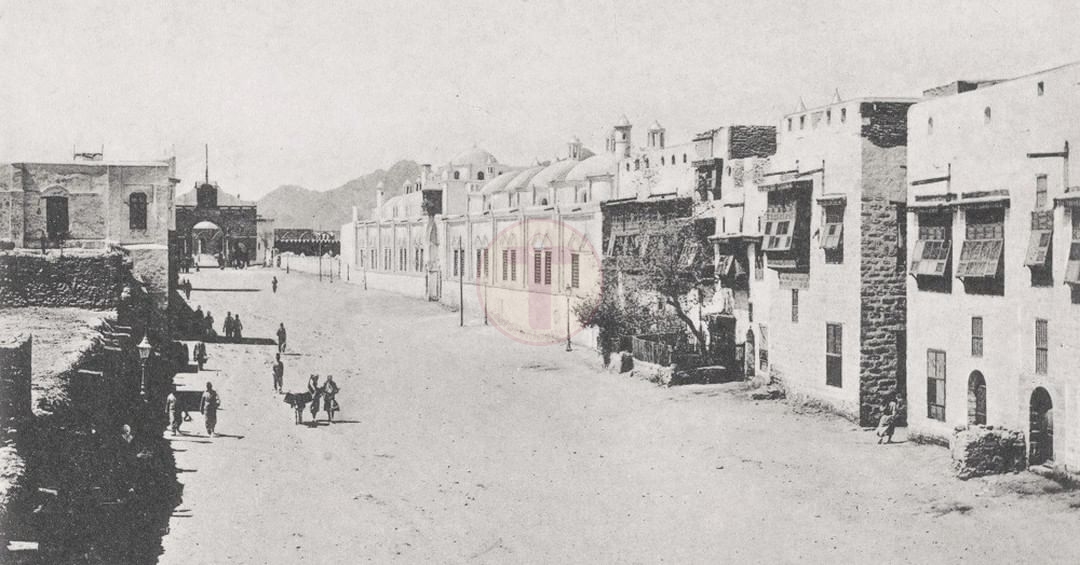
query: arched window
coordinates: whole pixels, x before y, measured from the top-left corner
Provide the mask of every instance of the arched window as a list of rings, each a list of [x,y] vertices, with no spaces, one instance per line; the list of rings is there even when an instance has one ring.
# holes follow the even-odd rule
[[[459,180],[460,178],[460,172],[458,171],[454,171],[453,175],[453,179],[455,180]]]
[[[661,156],[661,166],[666,165],[666,158],[663,156]]]
[[[685,163],[687,162],[687,154],[684,153],[682,156],[682,162]]]
[[[481,171],[477,173],[477,180],[484,180],[485,176],[484,172],[482,171]]]
[[[984,123],[989,124],[991,121],[992,115],[991,108],[987,106],[984,110]]]
[[[133,230],[147,230],[147,194],[140,192],[134,192],[129,197],[129,228]]]
[[[542,198],[540,201],[540,205],[545,206],[549,205],[548,204],[548,199],[546,198]]]
[[[934,121],[932,117],[928,119],[927,126],[927,131],[928,135],[933,133],[934,125]]]

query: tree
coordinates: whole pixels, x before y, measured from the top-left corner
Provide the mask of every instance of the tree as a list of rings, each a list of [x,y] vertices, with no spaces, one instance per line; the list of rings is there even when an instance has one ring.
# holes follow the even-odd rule
[[[701,307],[703,295],[703,284],[710,279],[708,271],[711,265],[702,265],[706,242],[698,233],[694,223],[687,221],[671,232],[661,235],[651,235],[646,252],[642,257],[642,285],[644,290],[651,290],[661,297],[665,304],[671,307],[675,315],[695,337],[698,343],[703,347],[705,343],[704,325],[690,317],[684,304],[686,297],[691,296]]]

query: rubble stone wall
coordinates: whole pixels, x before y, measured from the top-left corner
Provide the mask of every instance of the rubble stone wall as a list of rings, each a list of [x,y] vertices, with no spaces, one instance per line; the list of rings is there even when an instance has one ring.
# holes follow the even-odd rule
[[[0,425],[21,421],[31,416],[32,336],[16,336],[12,341],[0,343]]]
[[[954,470],[959,478],[964,479],[987,475],[1022,471],[1026,466],[1026,445],[1024,433],[993,426],[973,426],[957,429],[953,435],[950,447]]]
[[[60,307],[76,307],[92,309],[112,309],[118,305],[122,289],[129,276],[124,257],[121,253],[96,253],[92,255],[69,255],[62,257],[54,250],[47,255],[12,252],[0,254],[0,307],[20,307],[37,306]]]

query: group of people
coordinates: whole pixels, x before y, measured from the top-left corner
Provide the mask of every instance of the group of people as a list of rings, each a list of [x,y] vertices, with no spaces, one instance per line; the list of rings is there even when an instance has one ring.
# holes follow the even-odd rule
[[[236,341],[241,341],[243,326],[238,313],[234,317],[231,312],[227,312],[227,315],[223,323],[223,331],[227,340]]]
[[[204,313],[201,306],[196,307],[194,314],[195,318],[194,324],[196,334],[204,338],[213,338],[217,335],[214,329],[214,319],[210,311]]]
[[[211,382],[207,382],[205,390],[200,398],[199,409],[204,418],[204,424],[208,437],[216,437],[217,412],[221,405],[220,397]],[[166,398],[166,415],[169,420],[171,433],[175,436],[182,433],[180,429],[184,421],[191,421],[191,417],[175,395],[175,385]]]
[[[186,299],[190,300],[190,296],[193,288],[190,279],[184,278],[179,280],[178,285],[177,284],[179,290],[184,293]]]

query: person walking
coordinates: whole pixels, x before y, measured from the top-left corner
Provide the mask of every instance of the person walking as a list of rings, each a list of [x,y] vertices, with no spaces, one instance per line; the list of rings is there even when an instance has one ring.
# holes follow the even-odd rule
[[[241,322],[238,314],[234,317],[233,324],[233,334],[234,340],[238,342],[242,340],[242,332],[243,326]]]
[[[312,397],[310,407],[313,422],[317,422],[317,414],[323,390],[318,383],[319,375],[313,374],[309,377],[308,390]]]
[[[175,394],[175,385],[172,389],[166,399],[166,414],[170,421],[170,429],[173,436],[180,434],[180,429],[183,419],[183,413],[180,408],[178,400]]]
[[[287,335],[284,326],[283,322],[281,322],[277,331],[278,347],[278,352],[281,353],[285,352],[286,344],[286,339]]]
[[[211,382],[206,382],[206,389],[202,395],[200,403],[200,411],[204,416],[204,421],[206,430],[209,437],[216,437],[217,412],[220,406],[220,398],[217,392],[214,390]]]
[[[280,393],[283,389],[283,383],[284,365],[281,359],[280,352],[275,356],[275,361],[272,366],[273,385],[274,391]]]
[[[203,370],[204,365],[208,359],[205,343],[199,340],[194,347],[194,355],[199,371]]]
[[[334,380],[332,375],[328,375],[325,383],[322,388],[323,392],[323,399],[324,409],[327,413],[328,418],[328,422],[333,423],[334,415],[340,408],[336,400],[336,394],[341,390]]]
[[[227,340],[231,340],[234,336],[234,331],[235,327],[233,318],[231,312],[227,312],[227,315],[223,323],[223,331],[225,336]]]
[[[271,281],[272,289],[273,293],[276,293],[278,286],[278,281],[276,277],[277,276],[274,276]]]
[[[214,337],[216,334],[214,328],[214,319],[211,312],[208,310],[206,314],[204,330],[206,337]]]

